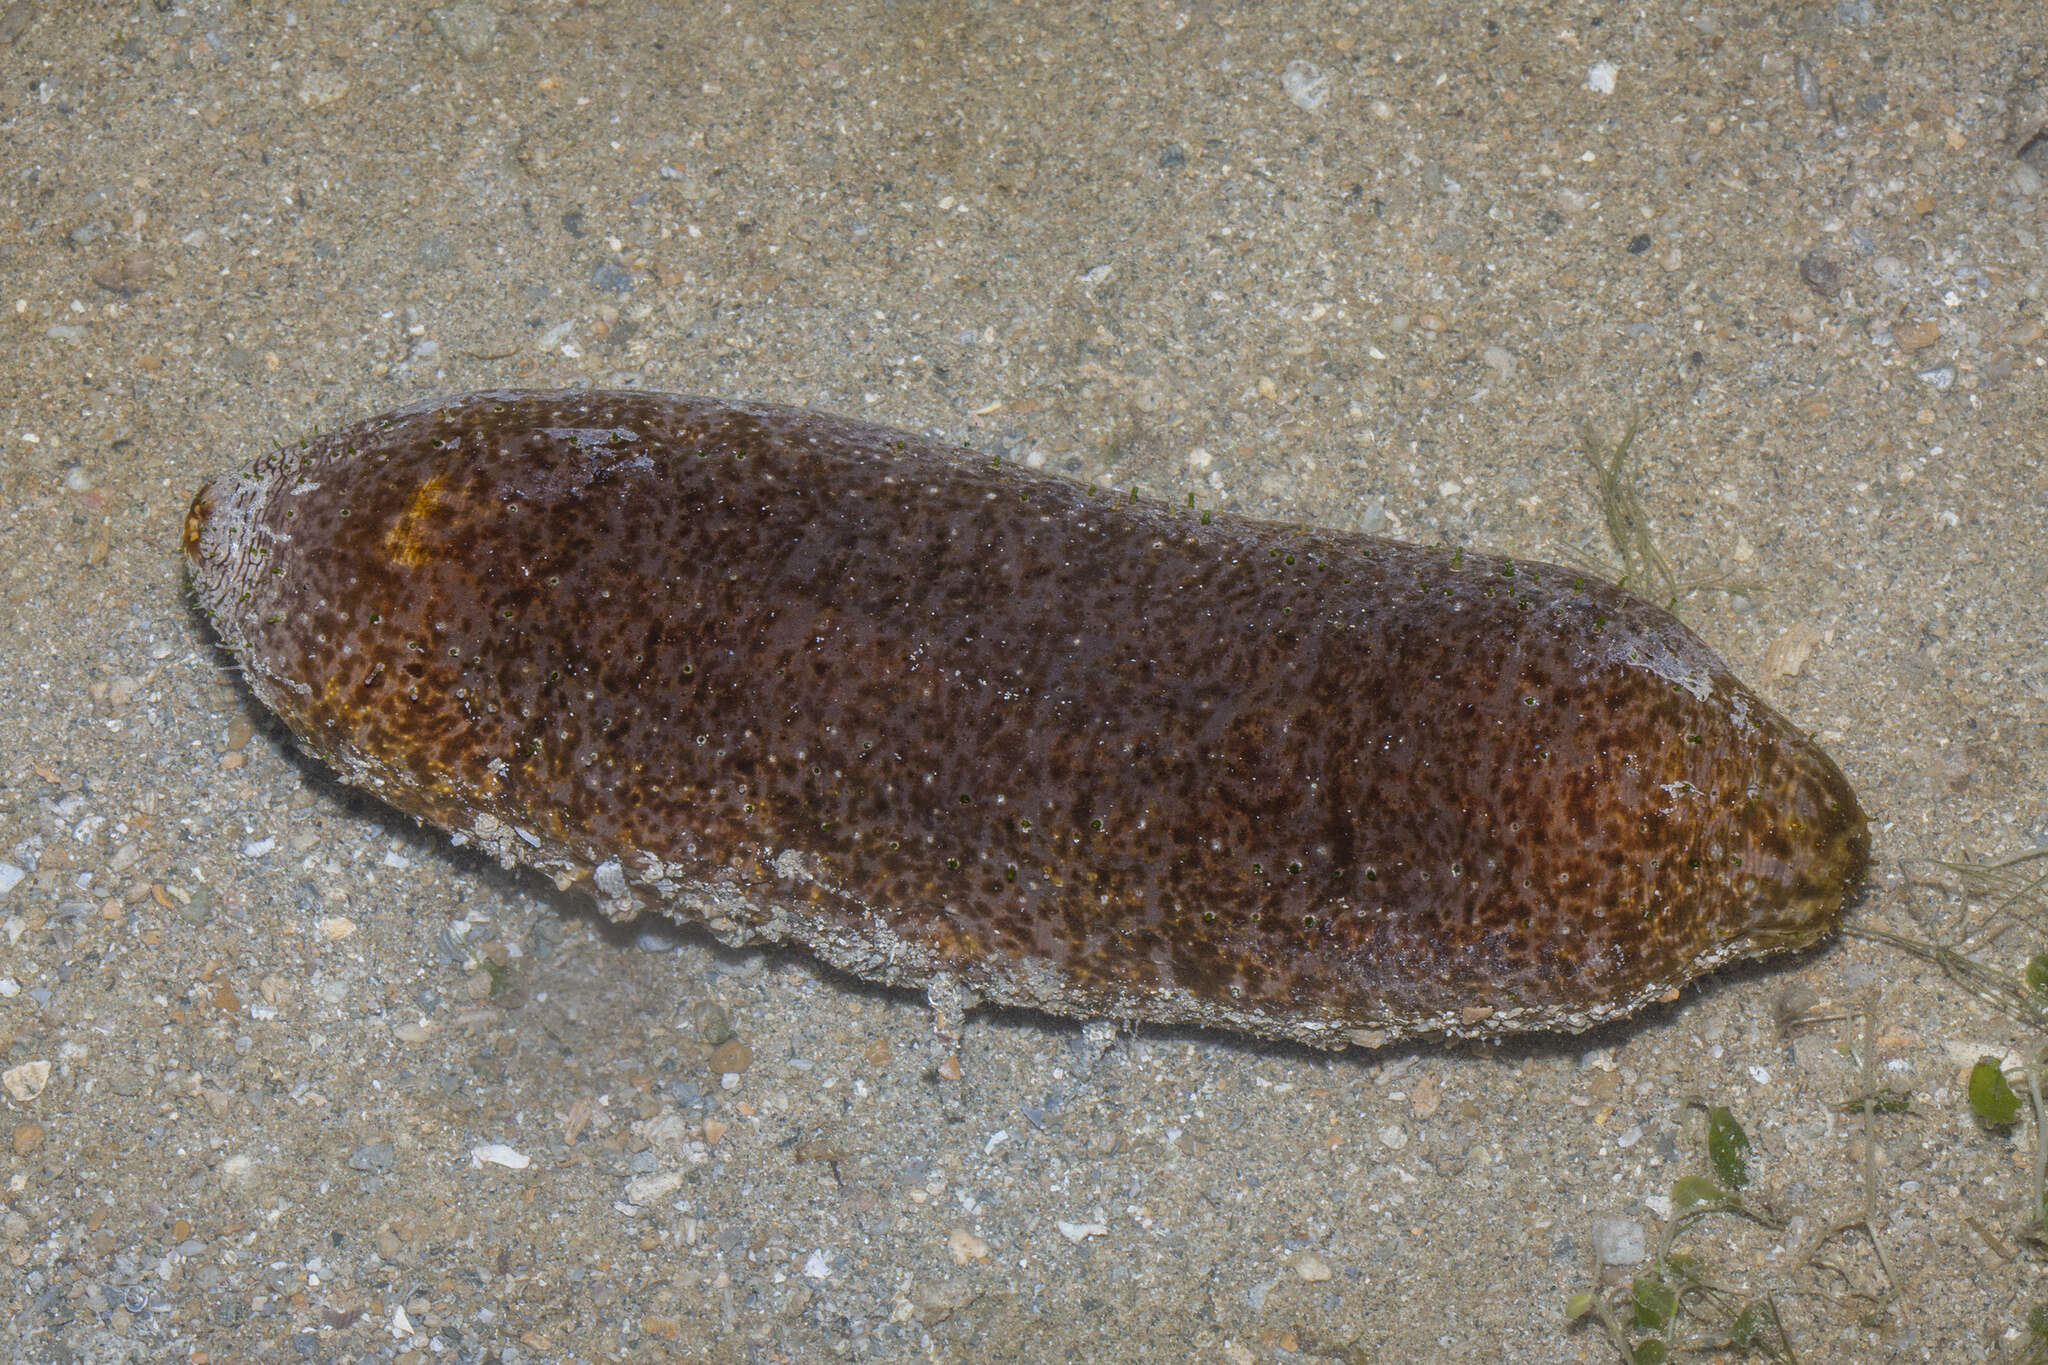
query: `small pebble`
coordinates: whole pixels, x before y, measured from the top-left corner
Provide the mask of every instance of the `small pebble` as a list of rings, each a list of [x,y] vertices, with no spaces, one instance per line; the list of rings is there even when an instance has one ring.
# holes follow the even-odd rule
[[[351,1169],[376,1174],[385,1174],[392,1170],[395,1162],[395,1145],[388,1140],[361,1146],[350,1155],[347,1163]]]
[[[682,1024],[702,1042],[714,1047],[732,1038],[734,1034],[729,1012],[723,1004],[716,999],[705,997],[691,1002],[685,1009]]]
[[[1825,297],[1832,298],[1838,294],[1842,286],[1839,266],[1826,254],[1817,249],[1808,253],[1799,263],[1799,272],[1805,283],[1815,292]]]
[[[1899,325],[1892,330],[1893,339],[1902,350],[1910,352],[1923,349],[1939,339],[1941,330],[1937,321],[1923,320]]]
[[[682,941],[666,927],[650,925],[639,930],[634,936],[634,947],[640,952],[658,954],[675,951]]]
[[[1641,1264],[1647,1257],[1646,1231],[1640,1222],[1617,1218],[1603,1218],[1594,1220],[1592,1235],[1595,1250],[1602,1264],[1616,1266]]]
[[[663,1198],[680,1188],[684,1177],[680,1171],[664,1171],[635,1177],[627,1182],[624,1192],[626,1202],[636,1205],[646,1205]]]
[[[1313,1251],[1304,1251],[1294,1258],[1293,1267],[1299,1278],[1306,1282],[1315,1283],[1325,1282],[1332,1278],[1333,1272],[1327,1261]]]
[[[956,1228],[950,1231],[947,1236],[948,1252],[957,1265],[965,1265],[972,1261],[987,1260],[991,1250],[985,1241],[968,1230]]]
[[[972,1285],[962,1280],[930,1280],[919,1276],[909,1289],[909,1298],[923,1321],[936,1323],[943,1320],[953,1312],[972,1303],[980,1292]]]
[[[1767,679],[1774,680],[1798,676],[1816,647],[1824,641],[1824,633],[1809,623],[1802,622],[1791,626],[1779,635],[1766,650],[1763,659],[1763,671]]]
[[[18,1103],[26,1103],[38,1097],[46,1086],[51,1072],[51,1063],[46,1060],[33,1060],[13,1067],[0,1074],[0,1083],[12,1099]]]
[[[300,84],[297,94],[300,101],[311,108],[319,108],[333,104],[345,97],[351,86],[347,78],[338,73],[321,71],[308,74]]]
[[[94,268],[90,276],[100,288],[127,298],[141,292],[154,282],[156,275],[155,263],[148,253],[141,251],[132,251],[110,257]]]
[[[1313,64],[1305,60],[1297,59],[1289,62],[1282,74],[1281,83],[1284,93],[1302,112],[1313,113],[1327,101],[1330,83],[1329,77]]]
[[[1091,1237],[1107,1235],[1109,1230],[1105,1224],[1098,1222],[1072,1222],[1064,1220],[1056,1220],[1056,1227],[1063,1237],[1077,1245]]]
[[[489,6],[479,3],[459,3],[428,10],[427,16],[438,35],[464,60],[476,61],[488,53],[496,33],[498,17]]]
[[[1811,64],[1802,56],[1794,59],[1794,86],[1804,107],[1811,111],[1818,111],[1822,106],[1823,101],[1819,83]]]
[[[481,1169],[486,1163],[514,1170],[524,1170],[531,1165],[531,1157],[503,1143],[483,1143],[471,1149],[470,1158],[472,1169]]]

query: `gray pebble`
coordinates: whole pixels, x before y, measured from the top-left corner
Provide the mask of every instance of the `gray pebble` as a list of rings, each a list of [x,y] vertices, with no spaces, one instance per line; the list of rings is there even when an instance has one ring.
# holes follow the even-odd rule
[[[348,1156],[347,1163],[351,1169],[382,1175],[391,1171],[395,1162],[395,1146],[390,1140],[363,1145]]]
[[[674,951],[680,947],[681,941],[677,936],[666,931],[662,928],[650,926],[642,929],[635,935],[634,945],[639,951],[655,954],[660,954]]]
[[[1305,113],[1314,113],[1327,101],[1330,83],[1328,76],[1312,63],[1301,58],[1289,62],[1281,75],[1281,86],[1290,101]]]
[[[1825,297],[1833,298],[1840,292],[1842,284],[1840,267],[1833,259],[1820,250],[1816,249],[1806,254],[1799,263],[1799,272],[1803,281],[1815,292]]]
[[[539,954],[545,954],[560,946],[566,936],[566,929],[560,918],[544,916],[533,921],[530,931],[529,944]]]
[[[734,1033],[729,1012],[721,1002],[707,997],[696,1000],[686,1007],[684,1023],[702,1042],[715,1046],[733,1037]]]
[[[1819,82],[1811,65],[1803,56],[1794,59],[1794,85],[1802,104],[1809,110],[1818,111],[1823,103]]]
[[[429,10],[427,15],[439,36],[464,60],[477,61],[488,52],[496,32],[498,17],[489,6],[478,3],[460,3]]]
[[[1639,1221],[1617,1218],[1601,1218],[1594,1221],[1592,1232],[1594,1246],[1602,1265],[1618,1266],[1641,1264],[1647,1257],[1646,1231]]]

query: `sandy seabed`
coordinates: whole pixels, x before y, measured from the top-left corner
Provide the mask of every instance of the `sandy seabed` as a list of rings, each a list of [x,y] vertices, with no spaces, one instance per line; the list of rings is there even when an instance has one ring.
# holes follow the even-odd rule
[[[1750,1137],[1748,1199],[1780,1227],[1717,1215],[1678,1236],[1706,1284],[1674,1339],[1714,1341],[1717,1305],[1773,1308],[1799,1361],[2025,1360],[2039,1264],[2026,1242],[2035,1130],[1980,1128],[1962,1082],[1978,1055],[2027,1058],[2042,1040],[1916,960],[1865,940],[1721,976],[1630,1024],[1578,1038],[1321,1055],[1198,1032],[1124,1031],[1100,1051],[1074,1022],[973,1015],[952,1083],[921,1000],[855,985],[797,953],[733,954],[688,927],[613,930],[579,900],[485,863],[333,783],[251,704],[187,600],[176,537],[193,489],[277,443],[431,394],[504,386],[625,385],[815,404],[1162,499],[1614,569],[1579,441],[1641,413],[1640,490],[1660,545],[1687,580],[1683,617],[1843,764],[1873,815],[1877,868],[1853,922],[1948,938],[1983,912],[1925,885],[1935,859],[1981,858],[2041,841],[2048,714],[2048,69],[2034,4],[1027,5],[674,6],[646,2],[39,4],[0,3],[0,1322],[18,1361],[1603,1361],[1619,1358],[1597,1325],[1565,1321],[1572,1293],[1645,1274],[1683,1177],[1707,1174],[1702,1104],[1726,1106]],[[1981,955],[2012,974],[2042,937],[2024,920]],[[1870,1078],[1909,1097],[1903,1113],[1843,1112]]]

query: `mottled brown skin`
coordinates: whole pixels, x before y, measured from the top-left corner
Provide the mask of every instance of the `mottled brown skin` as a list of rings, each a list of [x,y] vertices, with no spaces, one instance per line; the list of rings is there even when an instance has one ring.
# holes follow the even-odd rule
[[[1837,766],[1739,682],[1677,619],[1604,583],[1552,566],[1127,501],[885,429],[802,410],[635,393],[492,393],[411,407],[279,452],[199,492],[183,540],[198,597],[260,698],[345,778],[493,853],[591,886],[615,915],[655,905],[737,942],[791,938],[871,980],[945,986],[1071,1016],[1195,1022],[1331,1047],[1421,1033],[1577,1029],[1630,1011],[1724,960],[1809,945],[1831,929],[1868,859],[1867,821]]]

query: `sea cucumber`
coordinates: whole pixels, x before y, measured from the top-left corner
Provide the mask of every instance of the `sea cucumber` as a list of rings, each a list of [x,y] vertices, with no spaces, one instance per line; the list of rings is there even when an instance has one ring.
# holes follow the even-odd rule
[[[588,888],[615,918],[657,908],[734,944],[793,941],[858,977],[1076,1017],[1200,1025],[1329,1048],[1409,1037],[1582,1029],[1633,1011],[1721,963],[1806,946],[1829,934],[1868,864],[1868,823],[1842,771],[1672,616],[1606,583],[1559,566],[1135,501],[892,430],[803,409],[634,392],[494,392],[421,403],[284,448],[198,491],[182,535],[197,600],[258,698],[343,779],[497,857]]]

